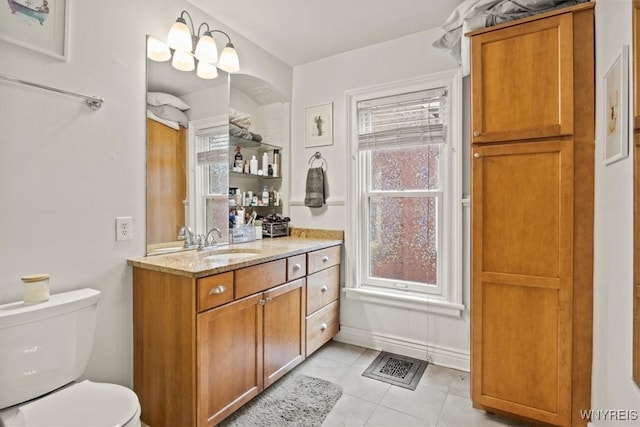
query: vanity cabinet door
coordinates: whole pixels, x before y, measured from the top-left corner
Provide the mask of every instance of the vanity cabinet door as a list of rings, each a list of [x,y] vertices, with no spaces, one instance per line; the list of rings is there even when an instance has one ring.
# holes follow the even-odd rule
[[[490,31],[471,37],[472,123],[472,143],[483,143],[573,134],[573,18],[571,12],[499,30]]]
[[[305,289],[305,277],[269,290],[264,293],[264,388],[268,387],[304,360],[305,356]]]
[[[260,293],[197,315],[198,335],[197,368],[198,373],[197,390],[198,427],[214,426],[254,397],[263,389],[263,295]]]

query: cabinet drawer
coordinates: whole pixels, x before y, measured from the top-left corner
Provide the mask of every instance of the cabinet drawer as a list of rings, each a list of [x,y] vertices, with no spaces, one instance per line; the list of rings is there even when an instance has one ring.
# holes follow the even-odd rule
[[[336,265],[308,276],[307,281],[307,300],[306,304],[307,310],[307,314],[311,314],[331,302],[339,298],[339,282],[340,270],[339,265]]]
[[[307,273],[311,274],[326,268],[340,263],[340,245],[308,253],[307,262]]]
[[[241,298],[267,289],[286,282],[286,260],[282,259],[262,264],[257,265],[236,270],[235,275],[235,298]]]
[[[306,275],[306,254],[299,255],[287,258],[287,281],[291,281],[297,279]]]
[[[203,311],[233,301],[234,293],[233,272],[228,272],[201,278],[197,280],[198,297],[197,306],[197,311]]]
[[[307,357],[338,333],[339,327],[339,302],[336,300],[313,314],[307,317],[306,322],[307,337],[306,342],[306,355]]]

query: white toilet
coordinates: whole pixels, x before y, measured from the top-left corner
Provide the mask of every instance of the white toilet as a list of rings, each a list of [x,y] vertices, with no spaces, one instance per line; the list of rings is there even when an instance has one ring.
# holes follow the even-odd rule
[[[22,301],[0,305],[0,426],[103,427],[140,427],[140,407],[138,399],[133,391],[123,386],[89,381],[75,382],[86,369],[93,346],[97,309],[100,292],[92,289],[82,289],[74,291],[51,295],[49,301],[33,305],[25,305]]]

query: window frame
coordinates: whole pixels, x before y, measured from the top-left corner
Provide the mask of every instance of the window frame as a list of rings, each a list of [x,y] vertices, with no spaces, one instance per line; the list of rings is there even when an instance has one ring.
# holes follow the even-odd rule
[[[462,271],[463,267],[462,246],[463,223],[462,218],[462,78],[460,72],[456,69],[391,83],[347,91],[346,97],[348,132],[348,186],[347,221],[348,227],[345,239],[347,251],[345,259],[345,292],[347,298],[460,317],[465,308],[462,301],[463,289]],[[360,151],[358,145],[358,102],[365,100],[440,88],[447,89],[447,130],[446,141],[443,147],[439,166],[442,170],[441,196],[438,200],[441,211],[443,223],[438,229],[438,283],[437,288],[431,288],[429,292],[418,292],[390,287],[382,287],[369,283],[364,283],[369,266],[368,253],[368,228],[362,226],[368,219],[367,173],[368,153]]]

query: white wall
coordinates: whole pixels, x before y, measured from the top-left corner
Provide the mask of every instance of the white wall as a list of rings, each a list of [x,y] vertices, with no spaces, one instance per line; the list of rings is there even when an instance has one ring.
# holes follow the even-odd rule
[[[409,36],[341,54],[294,68],[292,105],[291,188],[290,213],[295,226],[314,228],[345,229],[347,225],[345,201],[347,190],[347,119],[346,91],[412,78],[454,68],[456,64],[447,53],[431,47],[432,42],[442,34],[439,29],[425,31]],[[338,339],[372,347],[393,350],[425,358],[428,344],[434,362],[469,370],[469,330],[468,311],[460,318],[426,314],[422,312],[345,299],[343,293],[341,301],[341,332]],[[328,103],[333,102],[333,145],[308,148],[304,146],[305,107]],[[306,173],[309,159],[318,150],[327,161],[327,204],[321,208],[304,207]],[[465,301],[469,300],[468,268],[464,275]],[[468,137],[464,137],[463,146],[468,147]],[[465,108],[465,122],[468,122],[468,108]],[[464,249],[468,254],[468,237]],[[345,252],[351,250],[347,242]],[[469,221],[466,214],[465,225]]]
[[[594,337],[592,400],[592,408],[598,410],[616,409],[625,410],[640,410],[640,391],[631,379],[632,361],[632,292],[633,270],[632,252],[633,244],[633,180],[632,151],[628,158],[608,166],[603,165],[604,113],[603,76],[623,45],[631,45],[632,35],[631,0],[596,1],[596,151],[595,188]],[[613,421],[615,425],[640,425],[640,421],[629,422]],[[632,130],[630,130],[629,147],[633,147]],[[594,425],[606,424],[601,421],[593,420]],[[630,118],[630,129],[634,126]],[[630,95],[634,91],[631,84]]]
[[[197,24],[203,21],[229,32],[240,56],[242,71],[268,81],[286,96],[291,94],[292,69],[184,1],[83,1],[69,0],[69,61],[63,62],[0,40],[0,73],[60,88],[104,97],[106,102],[100,111],[92,111],[78,100],[66,96],[0,81],[0,248],[0,303],[18,300],[22,297],[20,276],[38,272],[50,272],[52,293],[91,286],[102,291],[94,349],[86,377],[132,386],[132,275],[125,259],[145,255],[145,37],[148,33],[164,40],[169,28],[184,8],[190,12]],[[133,241],[115,242],[115,216],[133,216]]]

